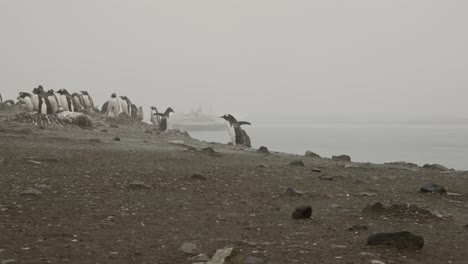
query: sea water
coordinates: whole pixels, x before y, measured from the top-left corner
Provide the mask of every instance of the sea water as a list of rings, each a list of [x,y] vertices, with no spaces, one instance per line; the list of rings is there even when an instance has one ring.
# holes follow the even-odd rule
[[[403,123],[317,123],[305,121],[286,124],[280,124],[273,122],[257,122],[251,126],[243,126],[251,139],[253,147],[267,146],[270,151],[277,151],[303,155],[308,149],[324,157],[345,154],[350,155],[353,161],[379,163],[399,161],[411,162],[420,165],[436,163],[459,170],[468,170],[468,124],[458,123],[443,124],[439,123],[421,123],[415,124]],[[189,131],[190,135],[194,138],[211,142],[228,143],[230,139],[227,131]]]

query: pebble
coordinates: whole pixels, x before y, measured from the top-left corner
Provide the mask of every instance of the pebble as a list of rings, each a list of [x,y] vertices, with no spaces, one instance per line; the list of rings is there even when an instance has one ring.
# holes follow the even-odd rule
[[[294,166],[305,166],[304,162],[301,160],[296,160],[289,163],[291,164],[289,165]]]
[[[41,191],[33,189],[29,189],[27,190],[26,190],[22,192],[21,191],[21,195],[28,196],[40,196],[44,194]]]
[[[315,168],[314,169],[313,167],[312,172],[321,172],[321,169]]]
[[[148,185],[140,181],[134,180],[136,181],[131,182],[128,187],[130,189],[151,189],[151,186]]]
[[[365,196],[369,197],[376,196],[378,195],[376,193],[368,192],[358,192],[360,193],[355,193],[355,195],[360,196]]]
[[[210,259],[207,255],[203,254],[200,254],[192,258],[192,260],[197,261],[203,262],[207,262],[211,260]]]
[[[327,207],[334,209],[341,207],[340,205],[336,204],[331,204]]]
[[[292,214],[292,217],[295,219],[304,219],[311,218],[312,212],[312,207],[310,206],[304,205],[296,208]]]
[[[371,260],[371,264],[385,264],[387,263],[377,260]]]
[[[351,162],[351,157],[348,155],[339,155],[337,156],[332,156],[332,160],[337,161]]]
[[[288,187],[285,194],[288,196],[304,196],[304,193],[292,187]]]
[[[179,250],[183,252],[188,254],[192,254],[196,251],[197,247],[194,243],[190,242],[184,242],[179,248]]]
[[[249,256],[245,258],[244,263],[245,264],[261,264],[265,263],[265,260],[261,258],[250,256]]]
[[[400,231],[402,232],[380,233],[374,234],[369,236],[367,241],[367,245],[373,246],[378,245],[383,245],[392,246],[404,250],[420,250],[424,245],[424,238],[421,236],[413,234],[407,231]]]
[[[353,231],[361,231],[368,230],[368,226],[364,225],[354,225],[350,227],[346,230]]]
[[[8,260],[4,260],[3,259],[2,264],[11,264],[16,263],[18,262],[14,259],[6,259]]]
[[[306,151],[304,156],[307,157],[315,158],[319,158],[321,157],[317,154],[309,150]]]
[[[267,147],[263,146],[262,146],[255,152],[262,154],[270,154],[270,152]]]
[[[113,140],[116,141],[120,141],[122,140],[118,137],[114,137]]]
[[[424,185],[420,188],[420,192],[425,193],[435,193],[446,194],[447,192],[447,191],[444,187],[437,184],[431,183],[429,183]]]
[[[207,178],[201,174],[200,173],[196,173],[194,174],[189,178],[196,180],[206,180]]]

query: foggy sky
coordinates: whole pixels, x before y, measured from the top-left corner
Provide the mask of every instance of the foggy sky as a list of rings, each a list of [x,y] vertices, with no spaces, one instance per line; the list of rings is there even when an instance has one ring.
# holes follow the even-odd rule
[[[395,118],[416,117],[459,118],[467,116],[468,80],[468,1],[441,1],[392,0],[316,1],[120,1],[6,0],[0,2],[0,91],[5,99],[16,98],[18,91],[29,91],[41,83],[46,89],[66,88],[71,92],[87,89],[100,106],[114,91],[119,95],[127,95],[135,104],[147,107],[154,105],[161,109],[171,105],[177,113],[201,106],[220,113],[245,113],[249,115],[274,115],[286,112],[325,116]]]

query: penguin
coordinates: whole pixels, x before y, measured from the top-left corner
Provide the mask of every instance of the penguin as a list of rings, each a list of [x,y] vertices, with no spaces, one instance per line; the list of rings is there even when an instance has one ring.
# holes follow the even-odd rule
[[[33,110],[36,112],[40,112],[39,105],[40,101],[39,97],[44,95],[45,93],[43,88],[40,84],[38,87],[33,89],[31,97],[31,99],[33,106]]]
[[[4,102],[3,101],[1,94],[0,95],[0,103]]]
[[[132,116],[132,109],[131,105],[132,105],[131,101],[125,96],[118,96],[121,98],[120,102],[121,108],[121,112],[124,113],[130,117]]]
[[[2,105],[11,106],[15,105],[15,102],[12,100],[7,100],[5,101],[0,103]]]
[[[161,116],[161,118],[159,124],[159,130],[162,131],[167,131],[170,127],[170,113],[175,113],[171,107],[168,107],[164,113],[156,113],[153,115]]]
[[[226,115],[219,117],[227,120],[226,124],[232,143],[234,147],[237,145],[242,144],[250,147],[251,146],[250,137],[248,137],[247,133],[241,127],[241,125],[251,125],[251,123],[244,121],[237,121],[237,119],[233,116],[229,114],[224,114]]]
[[[141,105],[138,109],[137,114],[137,119],[141,122],[142,122],[144,118],[144,114],[142,106]]]
[[[84,108],[87,109],[94,109],[94,105],[93,101],[91,97],[87,91],[81,91],[81,97],[83,100]]]
[[[49,90],[48,90],[46,94],[47,98],[49,101],[51,105],[52,111],[53,114],[57,113],[60,109],[61,108],[60,103],[54,92],[55,91],[51,89]]]
[[[155,115],[158,113],[159,113],[156,107],[153,106],[149,109],[151,109],[151,113],[149,114],[151,114],[150,119],[151,123],[156,127],[159,127],[160,122],[161,118],[159,115]]]
[[[107,112],[108,105],[108,101],[106,101],[103,105],[100,111],[101,114],[106,114]]]
[[[40,113],[41,114],[53,114],[52,106],[42,86],[40,84],[38,87],[33,89],[32,103],[33,103],[34,110]]]
[[[75,112],[75,108],[73,103],[73,99],[72,97],[66,89],[61,89],[56,92],[60,94],[59,102],[60,100],[61,107],[62,107],[64,111]]]
[[[73,99],[73,103],[74,105],[75,111],[83,111],[85,108],[83,99],[80,93],[74,93],[71,95]]]
[[[121,112],[120,105],[119,101],[116,94],[114,93],[113,93],[107,103],[107,106],[106,117],[113,118],[115,119],[118,118]]]
[[[31,97],[31,94],[24,92],[20,92],[18,98],[17,96],[18,101],[26,106],[26,110],[29,112],[34,112],[34,108]]]

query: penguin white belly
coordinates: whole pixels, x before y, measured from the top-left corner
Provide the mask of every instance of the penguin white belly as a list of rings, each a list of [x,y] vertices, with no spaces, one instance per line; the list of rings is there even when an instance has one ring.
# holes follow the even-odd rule
[[[79,96],[73,96],[73,100],[76,106],[77,106],[77,110],[83,109],[84,108]]]
[[[111,98],[108,102],[108,117],[115,118],[117,118],[120,114],[120,110],[119,103],[117,99]],[[109,114],[109,113],[112,115],[111,117]],[[112,111],[111,109],[112,107]],[[112,113],[110,113],[111,111]]]
[[[151,114],[150,112],[151,116],[150,119],[151,123],[155,126],[158,126],[157,117],[155,114],[156,112],[155,110],[151,110]]]
[[[39,102],[40,108],[39,106],[40,110],[39,113],[44,114],[49,114],[48,111],[48,106],[46,101],[46,97],[41,97],[43,96],[39,97]]]
[[[28,112],[34,112],[34,108],[30,97],[26,97],[22,98],[19,98],[19,101],[24,104],[25,104],[26,108]]]
[[[230,123],[226,121],[225,125],[228,131],[231,141],[234,147],[235,145],[236,147],[236,137],[234,127],[230,125]]]
[[[33,107],[33,111],[39,112],[39,96],[37,94],[33,94],[32,96],[31,94],[31,100]]]
[[[51,107],[52,113],[56,113],[57,112],[59,107],[58,106],[58,102],[56,100],[55,96],[51,95],[53,96],[48,96],[48,99],[50,103]]]
[[[69,97],[65,95],[60,95],[60,100],[62,108],[66,111],[73,112],[74,112],[74,110],[73,103],[71,102]]]
[[[129,117],[130,115],[129,109],[127,101],[123,100],[120,101],[122,112],[128,115]]]

